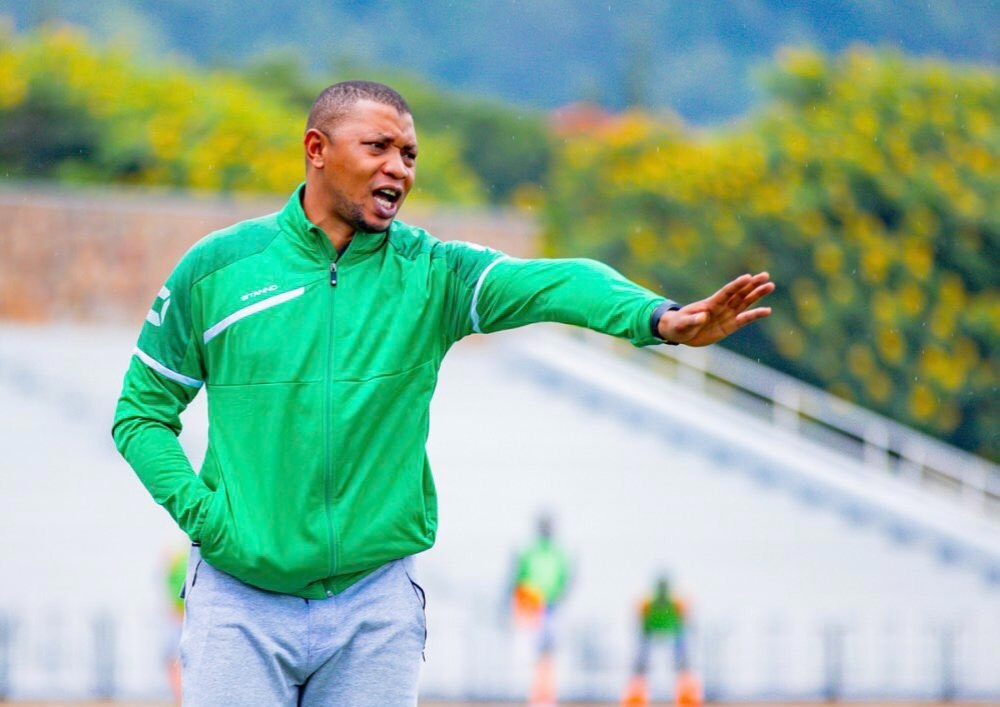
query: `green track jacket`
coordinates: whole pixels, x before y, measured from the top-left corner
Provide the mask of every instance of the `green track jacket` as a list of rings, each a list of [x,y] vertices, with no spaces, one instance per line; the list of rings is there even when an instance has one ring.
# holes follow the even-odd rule
[[[433,545],[437,524],[436,494],[425,450],[429,429],[429,410],[440,364],[452,344],[472,332],[487,333],[543,321],[559,321],[630,339],[638,346],[660,342],[650,331],[650,314],[665,299],[628,281],[606,266],[589,260],[521,260],[466,242],[439,242],[424,231],[397,221],[384,233],[356,233],[345,253],[338,255],[323,232],[308,221],[301,206],[301,185],[281,212],[241,223],[203,238],[183,257],[152,304],[125,378],[113,425],[114,442],[157,502],[165,507],[213,566],[259,588],[313,599],[334,594],[388,561],[422,551]],[[208,389],[209,445],[198,475],[179,445],[180,415],[203,385]]]

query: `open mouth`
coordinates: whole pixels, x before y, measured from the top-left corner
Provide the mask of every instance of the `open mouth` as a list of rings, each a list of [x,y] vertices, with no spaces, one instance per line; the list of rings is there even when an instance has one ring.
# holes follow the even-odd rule
[[[402,196],[402,191],[394,188],[387,187],[375,190],[373,194],[377,212],[378,211],[382,217],[391,217],[396,213]]]

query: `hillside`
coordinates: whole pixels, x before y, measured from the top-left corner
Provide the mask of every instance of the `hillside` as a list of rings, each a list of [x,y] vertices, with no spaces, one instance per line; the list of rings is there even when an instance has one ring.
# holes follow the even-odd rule
[[[173,52],[203,64],[243,65],[267,57],[282,57],[316,73],[339,77],[373,68],[419,75],[444,88],[541,108],[551,108],[582,99],[594,100],[613,110],[632,105],[675,110],[692,123],[715,123],[743,114],[761,99],[756,72],[783,45],[806,45],[835,53],[854,43],[892,46],[910,55],[938,55],[951,60],[996,65],[1000,59],[995,27],[1000,26],[1000,4],[987,0],[901,0],[897,2],[865,2],[861,0],[791,3],[774,0],[692,3],[681,0],[610,0],[601,3],[570,0],[455,2],[451,0],[389,0],[377,3],[317,0],[260,0],[249,15],[244,1],[223,0],[207,3],[191,0],[0,0],[0,14],[10,17],[19,32],[55,17],[81,24],[100,38],[123,37],[152,57]]]

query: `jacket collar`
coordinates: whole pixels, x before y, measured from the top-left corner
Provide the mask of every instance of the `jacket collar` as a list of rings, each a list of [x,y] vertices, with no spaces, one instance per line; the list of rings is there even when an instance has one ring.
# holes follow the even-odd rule
[[[307,248],[318,248],[327,260],[353,259],[367,255],[380,249],[387,239],[387,232],[372,233],[361,231],[356,231],[347,249],[338,256],[325,233],[308,219],[302,206],[302,198],[306,182],[302,182],[293,193],[279,215],[279,221],[283,227]]]

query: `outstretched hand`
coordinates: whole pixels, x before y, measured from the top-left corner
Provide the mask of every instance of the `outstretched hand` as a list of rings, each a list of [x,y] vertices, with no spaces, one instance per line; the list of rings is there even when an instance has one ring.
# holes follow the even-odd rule
[[[767,271],[754,275],[744,274],[731,281],[709,297],[686,305],[678,310],[667,311],[661,316],[657,327],[659,336],[666,341],[691,346],[705,346],[719,341],[745,325],[770,315],[771,307],[749,308],[775,289]]]

